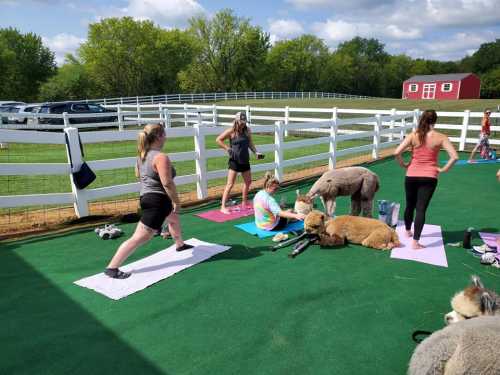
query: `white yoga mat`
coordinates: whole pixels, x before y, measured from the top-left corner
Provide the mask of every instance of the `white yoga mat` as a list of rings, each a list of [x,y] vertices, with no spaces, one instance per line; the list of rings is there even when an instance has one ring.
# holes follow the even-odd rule
[[[407,237],[403,221],[399,222],[396,230],[403,247],[395,248],[391,251],[391,258],[395,258],[415,261],[444,267],[448,267],[446,254],[442,236],[441,227],[437,225],[424,224],[424,227],[419,242],[426,247],[422,249],[415,250],[411,248],[411,243],[412,239]]]
[[[175,244],[164,250],[120,268],[121,270],[133,273],[128,279],[114,279],[107,276],[102,273],[75,281],[77,285],[91,289],[112,299],[117,300],[139,291],[172,275],[231,248],[229,247],[205,242],[192,238],[184,242],[194,246],[194,248],[178,252],[175,249]]]

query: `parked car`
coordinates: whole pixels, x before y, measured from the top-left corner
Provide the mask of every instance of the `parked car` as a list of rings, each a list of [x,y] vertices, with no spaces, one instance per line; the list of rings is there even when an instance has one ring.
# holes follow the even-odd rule
[[[42,114],[61,114],[65,112],[69,114],[89,114],[89,117],[73,118],[69,118],[69,124],[92,123],[117,122],[117,116],[114,115],[98,117],[94,117],[91,115],[97,113],[116,112],[113,110],[109,110],[98,104],[67,102],[62,102],[60,103],[48,103],[41,105],[40,109],[37,113]],[[44,118],[42,117],[38,119],[40,124],[63,124],[63,118]]]
[[[27,103],[22,102],[12,101],[0,101],[0,113],[10,112],[11,107],[19,105],[23,105]],[[0,118],[0,123],[8,123],[8,117],[4,115],[3,114]]]
[[[10,113],[27,114],[36,113],[37,111],[40,107],[40,105],[21,105],[17,106],[14,106],[10,107],[9,112]],[[29,121],[28,120],[29,117],[9,116],[8,118],[8,122],[11,123],[21,123],[25,124]]]

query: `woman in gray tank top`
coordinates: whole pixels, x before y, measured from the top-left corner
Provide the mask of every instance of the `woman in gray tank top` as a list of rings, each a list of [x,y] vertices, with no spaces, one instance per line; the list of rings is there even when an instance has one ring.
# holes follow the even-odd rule
[[[248,204],[247,198],[251,183],[251,173],[249,159],[249,149],[255,154],[258,159],[262,159],[264,155],[257,152],[251,136],[251,132],[246,123],[246,116],[244,112],[238,112],[235,116],[232,127],[226,130],[217,137],[216,142],[222,148],[229,154],[228,171],[227,183],[223,193],[220,211],[228,215],[230,212],[226,206],[226,202],[233,187],[238,173],[241,173],[244,181],[244,185],[242,191],[242,198],[241,209],[250,209],[253,207]],[[224,141],[229,138],[229,147]]]
[[[122,279],[129,277],[130,273],[120,271],[119,268],[127,258],[136,248],[150,240],[154,235],[160,231],[164,220],[168,222],[170,232],[175,241],[177,251],[185,250],[193,247],[184,243],[182,237],[178,212],[180,208],[180,203],[174,181],[175,171],[167,155],[161,151],[166,140],[164,128],[159,124],[151,124],[145,126],[143,131],[139,132],[138,147],[138,156],[136,166],[136,176],[140,181],[140,205],[142,212],[141,218],[132,237],[121,244],[104,272],[108,276],[113,278]]]

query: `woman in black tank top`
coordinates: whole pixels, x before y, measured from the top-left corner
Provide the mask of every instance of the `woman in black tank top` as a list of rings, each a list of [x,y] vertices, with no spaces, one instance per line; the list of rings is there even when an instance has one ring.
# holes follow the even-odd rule
[[[249,149],[253,152],[258,159],[264,158],[263,154],[258,153],[253,143],[250,130],[247,125],[245,112],[238,112],[235,117],[232,127],[226,130],[217,137],[216,142],[222,148],[229,154],[227,183],[223,193],[221,207],[221,212],[229,215],[229,211],[226,206],[226,202],[233,187],[238,173],[241,173],[244,181],[244,185],[242,191],[242,201],[241,205],[242,209],[246,209],[251,208],[247,201],[248,193],[251,183],[251,174],[249,158]],[[229,147],[224,141],[229,138]]]

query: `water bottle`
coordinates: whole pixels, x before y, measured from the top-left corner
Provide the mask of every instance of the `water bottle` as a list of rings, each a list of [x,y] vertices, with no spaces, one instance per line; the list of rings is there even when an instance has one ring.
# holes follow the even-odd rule
[[[472,232],[473,228],[471,227],[469,227],[469,229],[468,227],[464,233],[463,246],[463,247],[467,249],[471,249],[471,244]]]

